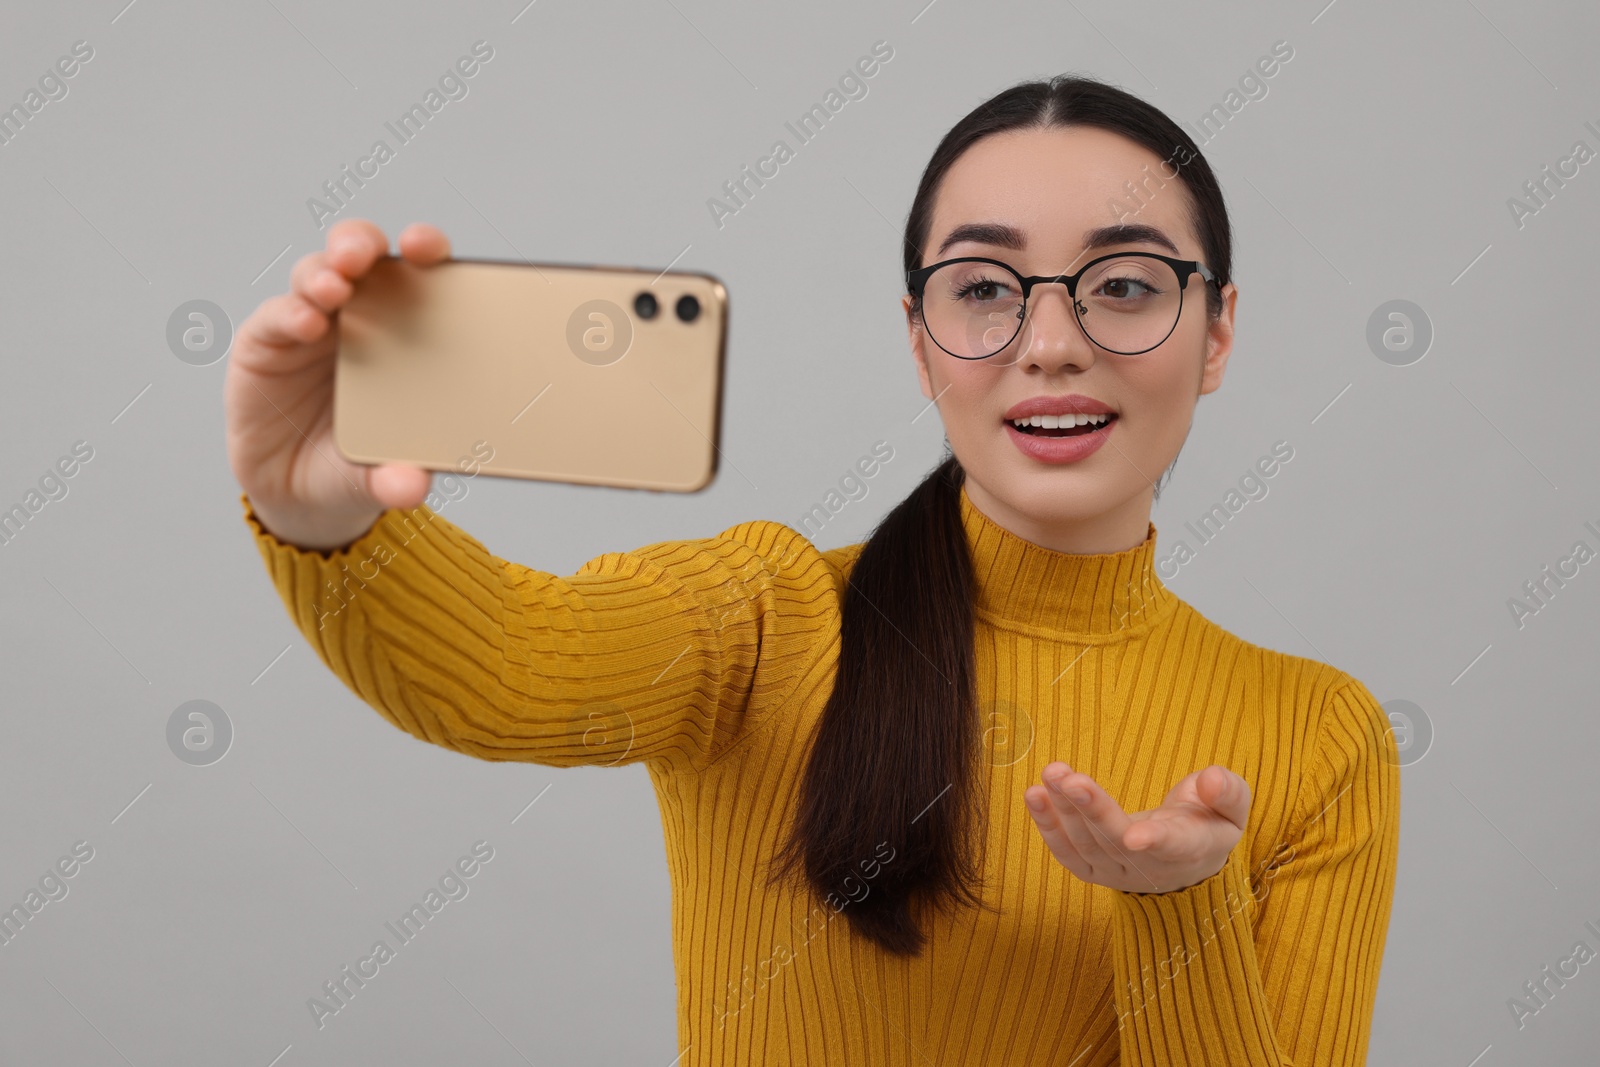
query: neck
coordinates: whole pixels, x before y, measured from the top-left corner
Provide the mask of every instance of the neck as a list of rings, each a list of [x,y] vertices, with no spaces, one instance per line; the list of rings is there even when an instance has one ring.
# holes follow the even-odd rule
[[[1155,565],[1156,529],[1147,519],[1143,534],[1133,545],[1106,552],[1067,553],[1034,542],[1007,529],[981,511],[964,485],[960,495],[961,515],[974,570],[974,607],[979,616],[998,624],[1056,639],[1122,637],[1145,631],[1166,619],[1179,601],[1157,577]]]

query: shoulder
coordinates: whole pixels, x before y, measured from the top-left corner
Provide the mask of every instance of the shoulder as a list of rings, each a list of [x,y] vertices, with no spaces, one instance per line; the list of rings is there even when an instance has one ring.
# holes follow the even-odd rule
[[[1228,677],[1229,704],[1255,719],[1267,748],[1276,747],[1283,772],[1282,817],[1308,822],[1334,800],[1354,791],[1368,823],[1379,818],[1392,822],[1397,819],[1399,748],[1387,713],[1363,681],[1345,669],[1322,660],[1265,647],[1232,634],[1181,600],[1175,624],[1200,628],[1201,644],[1216,649],[1212,662],[1216,675]]]
[[[1199,630],[1200,644],[1214,648],[1217,668],[1233,677],[1237,686],[1255,688],[1263,714],[1277,717],[1282,728],[1298,736],[1304,747],[1314,752],[1328,741],[1328,734],[1361,735],[1366,746],[1377,750],[1394,743],[1377,735],[1387,732],[1390,723],[1380,703],[1358,677],[1337,665],[1312,657],[1288,653],[1251,642],[1222,627],[1180,598],[1173,623]]]
[[[762,623],[753,638],[808,634],[815,637],[837,626],[844,585],[841,568],[846,567],[851,549],[822,551],[798,530],[778,521],[759,519],[738,523],[710,536],[659,541],[624,552],[610,552],[590,560],[577,573],[578,579],[613,580],[657,586],[659,595],[697,599],[719,631],[736,618]]]
[[[1178,606],[1172,617],[1172,627],[1190,631],[1185,639],[1200,647],[1209,648],[1216,667],[1257,690],[1267,703],[1304,716],[1314,716],[1334,691],[1355,679],[1333,665],[1314,658],[1285,652],[1252,642],[1225,628],[1205,615],[1186,600],[1178,597]]]

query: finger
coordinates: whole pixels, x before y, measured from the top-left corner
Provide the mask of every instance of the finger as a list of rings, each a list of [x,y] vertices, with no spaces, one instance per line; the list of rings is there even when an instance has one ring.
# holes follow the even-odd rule
[[[287,347],[309,343],[321,337],[327,329],[329,318],[302,297],[295,294],[279,294],[265,300],[240,326],[240,337],[267,347]]]
[[[291,274],[291,291],[305,299],[323,312],[331,313],[343,305],[354,292],[353,286],[347,278],[329,265],[326,255],[321,252],[314,252],[300,258],[293,267]]]
[[[1142,819],[1134,822],[1123,836],[1124,845],[1131,851],[1142,853],[1156,853],[1165,848],[1169,848],[1173,844],[1172,829],[1166,820]]]
[[[1056,767],[1047,767],[1043,775],[1051,812],[1055,817],[1055,824],[1074,852],[1083,857],[1091,870],[1097,863],[1103,866],[1106,861],[1103,848],[1082,814],[1082,807],[1088,800],[1087,794],[1075,780],[1084,777],[1071,771],[1063,764]]]
[[[387,254],[389,249],[389,239],[376,224],[366,219],[354,218],[339,221],[330,229],[326,247],[327,263],[347,278],[353,280],[364,275],[378,258]]]
[[[1048,848],[1058,861],[1077,877],[1088,882],[1093,868],[1078,851],[1065,832],[1055,806],[1045,787],[1035,785],[1028,788],[1024,793],[1029,812]]]
[[[409,262],[421,266],[432,265],[449,258],[451,252],[449,240],[438,227],[425,223],[413,223],[403,230],[398,240],[402,256]]]
[[[1113,848],[1122,838],[1131,823],[1129,816],[1094,779],[1083,773],[1068,773],[1054,778],[1056,793],[1091,836],[1093,844],[1082,847]]]
[[[1091,791],[1084,786],[1087,776],[1075,774],[1056,777],[1045,776],[1060,830],[1076,853],[1082,857],[1090,872],[1089,881],[1100,881],[1108,874],[1126,875],[1127,866],[1120,851],[1109,847],[1103,835],[1097,831],[1086,811],[1093,802]]]
[[[1203,769],[1196,782],[1196,790],[1201,802],[1241,830],[1246,827],[1251,799],[1251,792],[1248,784],[1242,777],[1220,765],[1213,765]]]
[[[385,507],[411,509],[421,504],[431,490],[431,473],[425,469],[406,464],[386,463],[366,468],[367,491],[372,498]]]

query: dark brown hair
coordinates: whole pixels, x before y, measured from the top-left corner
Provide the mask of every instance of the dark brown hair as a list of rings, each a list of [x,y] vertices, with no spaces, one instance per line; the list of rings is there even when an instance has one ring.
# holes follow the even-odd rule
[[[928,939],[919,922],[919,908],[981,907],[986,785],[983,780],[983,723],[974,690],[973,570],[958,502],[964,471],[953,453],[877,524],[851,571],[842,607],[841,645],[835,683],[812,740],[791,833],[773,861],[774,882],[801,870],[810,889],[845,915],[854,931],[894,955],[918,955]],[[972,144],[992,134],[1025,128],[1098,127],[1121,135],[1166,159],[1190,194],[1190,222],[1220,289],[1230,278],[1232,236],[1220,187],[1193,140],[1157,108],[1120,89],[1089,78],[1065,75],[1014,85],[975,108],[943,137],[924,171],[907,220],[903,262],[907,273],[921,266],[936,194],[947,170]],[[1222,307],[1219,293],[1206,285],[1208,314],[1214,319]]]

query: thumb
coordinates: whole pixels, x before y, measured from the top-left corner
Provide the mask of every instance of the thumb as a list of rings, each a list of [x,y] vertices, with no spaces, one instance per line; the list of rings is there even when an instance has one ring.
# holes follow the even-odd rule
[[[387,508],[415,508],[424,501],[431,489],[431,471],[407,464],[386,463],[367,468],[367,488],[370,495],[381,505]]]
[[[1247,822],[1251,798],[1251,792],[1248,784],[1242,777],[1220,765],[1211,765],[1201,772],[1196,783],[1197,794],[1202,802],[1243,831]]]

